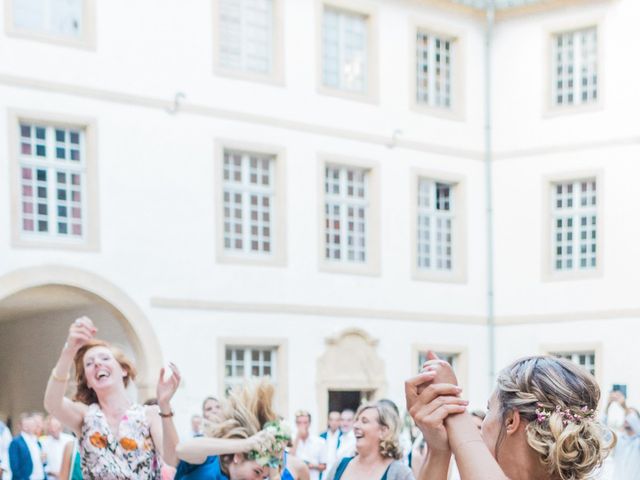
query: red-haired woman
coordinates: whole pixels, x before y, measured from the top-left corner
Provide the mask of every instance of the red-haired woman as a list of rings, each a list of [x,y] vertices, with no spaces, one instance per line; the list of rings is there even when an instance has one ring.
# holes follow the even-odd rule
[[[161,370],[157,388],[158,405],[146,407],[131,402],[125,389],[135,377],[136,373],[132,363],[121,352],[104,341],[94,338],[97,330],[89,318],[83,317],[74,321],[70,327],[67,340],[49,379],[44,399],[45,409],[78,435],[84,477],[88,479],[105,480],[122,480],[134,478],[160,479],[161,460],[170,465],[176,465],[175,448],[179,440],[173,422],[170,401],[179,385],[180,376],[175,366],[171,365],[171,376],[165,380],[164,369]],[[75,367],[77,390],[72,401],[65,397],[66,385],[70,377],[69,371],[73,363]]]

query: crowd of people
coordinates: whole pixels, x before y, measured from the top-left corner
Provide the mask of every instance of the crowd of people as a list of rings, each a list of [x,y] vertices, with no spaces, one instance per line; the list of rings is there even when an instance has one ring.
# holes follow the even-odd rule
[[[155,398],[143,405],[131,403],[125,389],[136,377],[135,367],[120,351],[96,337],[97,328],[84,316],[72,324],[63,350],[51,373],[44,398],[47,417],[40,413],[24,413],[19,420],[20,432],[13,439],[7,427],[0,422],[0,478],[19,480],[69,479],[102,480],[148,479],[177,480],[459,480],[494,479],[586,480],[602,475],[606,459],[612,451],[610,479],[640,480],[640,413],[626,404],[626,397],[620,389],[611,393],[602,418],[596,413],[601,392],[593,376],[568,360],[538,355],[517,360],[500,372],[486,412],[470,411],[451,365],[430,353],[420,373],[405,382],[406,408],[414,427],[408,439],[397,404],[385,399],[363,404],[356,410],[330,411],[324,432],[316,436],[311,414],[306,409],[295,412],[295,432],[274,412],[274,386],[264,379],[248,381],[229,392],[226,398],[206,397],[200,412],[192,416],[190,438],[179,440],[170,403],[180,383],[180,373],[175,365],[160,372]],[[72,365],[75,369],[76,393],[72,399],[65,396]],[[612,418],[620,411],[618,423]]]

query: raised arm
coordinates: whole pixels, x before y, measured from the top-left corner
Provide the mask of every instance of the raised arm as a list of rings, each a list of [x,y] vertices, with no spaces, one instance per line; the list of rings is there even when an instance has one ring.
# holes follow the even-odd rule
[[[437,374],[433,370],[409,379],[405,384],[405,391],[407,403],[407,409],[425,438],[427,449],[426,459],[419,473],[418,480],[447,480],[451,455],[448,436],[443,421],[450,414],[460,413],[465,410],[467,402],[458,397],[461,391],[457,385],[441,383],[437,384],[431,383]]]
[[[458,397],[452,397],[445,393],[438,391],[438,386],[446,384],[441,382],[458,382],[451,366],[433,356],[423,367],[424,374],[430,373],[433,377],[432,384],[424,388],[420,395],[422,402],[433,406],[429,409],[425,407],[427,411],[433,411],[431,428],[442,425],[445,427],[449,445],[455,457],[460,474],[461,480],[509,480],[506,476],[484,442],[470,415],[466,412],[466,408],[459,410],[460,403]],[[427,479],[421,472],[421,479]]]
[[[171,375],[168,379],[165,379],[165,368],[161,369],[157,387],[157,393],[158,407],[147,410],[150,417],[152,439],[164,462],[172,466],[177,466],[179,460],[177,454],[176,449],[179,440],[173,419],[173,413],[170,402],[172,398],[179,386],[181,378],[179,371],[175,365],[170,363]]]
[[[178,458],[192,464],[200,464],[205,463],[206,457],[239,453],[246,453],[255,450],[263,450],[265,445],[270,445],[274,440],[273,436],[263,431],[249,438],[245,439],[224,439],[209,437],[200,437],[187,440],[178,444],[176,450]]]
[[[82,423],[88,407],[80,402],[75,402],[65,397],[65,393],[75,355],[79,349],[93,338],[97,330],[90,319],[86,317],[82,317],[75,320],[70,327],[68,336],[59,358],[50,375],[45,392],[44,405],[47,412],[59,419],[64,425],[79,435],[81,431]]]

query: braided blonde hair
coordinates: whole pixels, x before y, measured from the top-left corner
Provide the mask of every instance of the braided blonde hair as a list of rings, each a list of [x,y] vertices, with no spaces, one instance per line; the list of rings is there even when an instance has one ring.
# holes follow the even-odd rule
[[[506,368],[499,374],[497,382],[497,396],[503,417],[509,411],[517,410],[522,418],[527,422],[526,430],[528,445],[539,454],[541,462],[546,467],[550,477],[565,480],[581,480],[587,478],[594,470],[600,466],[615,444],[615,435],[593,419],[587,417],[580,420],[567,422],[563,414],[566,410],[579,411],[585,407],[590,411],[597,409],[600,397],[600,390],[594,378],[581,367],[568,360],[549,356],[533,356],[518,360]],[[550,413],[543,421],[539,421],[536,410],[542,407]],[[498,452],[498,447],[504,435],[504,429],[500,434],[496,447],[496,457]]]

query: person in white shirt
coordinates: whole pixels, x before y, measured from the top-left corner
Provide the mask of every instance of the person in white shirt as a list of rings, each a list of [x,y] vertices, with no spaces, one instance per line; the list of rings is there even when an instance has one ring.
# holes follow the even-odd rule
[[[191,418],[191,430],[189,436],[192,438],[203,437],[203,417],[198,414],[194,414]]]
[[[9,458],[8,449],[12,439],[11,432],[7,425],[0,421],[0,480],[11,480],[11,475],[9,465]]]
[[[65,446],[69,443],[74,441],[74,438],[70,435],[62,432],[62,425],[53,415],[46,418],[46,430],[47,434],[42,441],[42,450],[46,457],[47,463],[45,467],[45,471],[48,479],[59,479],[63,460]]]
[[[330,411],[328,417],[327,430],[319,435],[324,439],[326,452],[325,456],[326,460],[326,471],[330,471],[336,461],[341,439],[342,433],[340,429],[340,413],[336,411]]]
[[[309,469],[310,475],[309,480],[319,480],[322,472],[326,469],[326,449],[324,439],[310,434],[311,414],[306,411],[298,411],[295,415],[297,433],[290,453],[306,463]]]
[[[38,439],[36,435],[38,427],[35,418],[29,414],[20,415],[21,433],[12,440],[9,448],[10,466],[14,480],[45,480],[45,475],[43,461],[43,457]]]
[[[341,437],[340,446],[337,453],[336,462],[343,458],[355,455],[356,439],[353,430],[355,412],[350,409],[346,409],[341,412],[340,429],[342,433]]]

